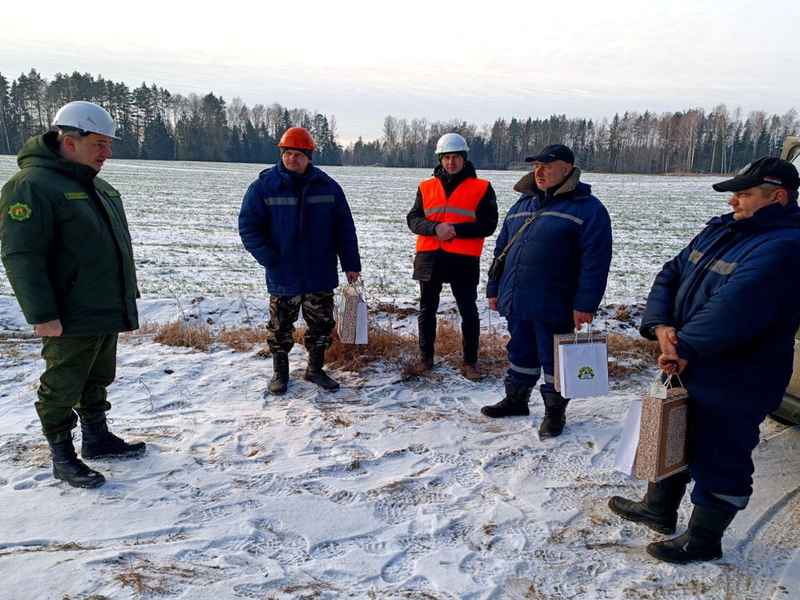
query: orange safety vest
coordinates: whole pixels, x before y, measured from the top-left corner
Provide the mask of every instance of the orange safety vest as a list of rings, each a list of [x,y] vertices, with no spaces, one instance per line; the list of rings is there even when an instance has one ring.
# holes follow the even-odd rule
[[[480,201],[485,196],[489,181],[477,178],[468,178],[459,184],[449,197],[446,197],[443,185],[436,176],[420,183],[423,210],[427,220],[454,224],[473,222],[477,221],[476,209]],[[441,249],[451,253],[479,257],[483,248],[484,238],[454,238],[448,241],[441,241],[435,235],[431,236],[418,235],[416,245],[416,252],[429,252]]]

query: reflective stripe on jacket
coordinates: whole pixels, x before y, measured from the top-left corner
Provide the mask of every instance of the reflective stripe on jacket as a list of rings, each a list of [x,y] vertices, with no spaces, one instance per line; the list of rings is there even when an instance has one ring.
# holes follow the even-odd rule
[[[436,176],[420,183],[425,217],[429,220],[454,224],[476,222],[477,218],[476,211],[479,203],[484,196],[489,185],[487,180],[472,178],[465,179],[448,198],[441,182]],[[416,245],[416,252],[432,252],[440,249],[450,253],[479,257],[483,248],[484,238],[457,238],[447,241],[441,241],[435,236],[418,235]]]

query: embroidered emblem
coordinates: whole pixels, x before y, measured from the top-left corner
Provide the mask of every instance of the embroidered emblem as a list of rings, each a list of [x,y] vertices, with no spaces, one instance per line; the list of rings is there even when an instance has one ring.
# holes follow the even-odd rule
[[[579,369],[578,374],[578,379],[583,380],[587,380],[594,379],[595,375],[593,369],[589,366],[584,366]]]
[[[23,221],[27,220],[31,217],[32,213],[32,209],[27,204],[21,203],[15,203],[9,207],[8,212],[10,218],[16,221]]]

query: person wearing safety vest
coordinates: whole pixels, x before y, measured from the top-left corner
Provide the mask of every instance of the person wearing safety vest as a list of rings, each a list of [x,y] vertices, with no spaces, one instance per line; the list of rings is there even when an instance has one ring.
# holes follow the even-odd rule
[[[468,379],[476,381],[482,378],[477,366],[479,345],[480,323],[476,302],[479,279],[480,260],[485,238],[494,234],[498,220],[498,212],[495,192],[488,181],[477,177],[474,166],[467,158],[469,149],[466,140],[458,133],[447,133],[438,140],[435,152],[439,162],[430,178],[420,183],[413,208],[407,215],[408,226],[417,236],[413,278],[420,282],[420,310],[418,321],[420,360],[406,369],[406,375],[419,375],[432,369],[437,322],[436,316],[443,284],[449,282],[461,317],[463,356],[462,374]]]
[[[82,434],[81,455],[83,459],[135,457],[145,452],[145,442],[128,443],[107,431],[106,412],[112,407],[107,398],[107,387],[114,381],[118,333],[139,328],[136,300],[139,296],[129,229],[120,193],[97,175],[111,155],[117,126],[109,113],[97,104],[78,100],[65,105],[55,114],[52,131],[29,139],[16,156],[20,169],[3,187],[0,197],[0,246],[4,268],[26,320],[34,326],[34,334],[41,337],[45,369],[40,379],[36,410],[51,451],[54,477],[75,487],[94,488],[103,484],[106,478],[77,458],[71,433],[80,418]]]
[[[532,390],[543,374],[544,381],[540,389],[546,411],[539,428],[540,439],[561,435],[565,422],[565,412],[568,401],[554,387],[554,364],[553,335],[571,332],[592,320],[605,292],[612,255],[612,232],[609,214],[599,199],[592,194],[590,186],[580,181],[581,170],[575,167],[573,150],[561,144],[552,144],[525,161],[533,163],[533,170],[513,187],[522,196],[509,210],[497,239],[494,253],[496,258],[508,249],[502,274],[489,278],[486,292],[490,308],[499,311],[507,320],[510,339],[507,346],[510,365],[505,380],[506,396],[496,404],[482,407],[481,412],[491,418],[529,415],[528,403]]]
[[[335,324],[333,291],[338,285],[337,258],[349,283],[355,282],[360,275],[361,265],[355,227],[350,209],[342,189],[332,178],[312,164],[315,143],[310,133],[302,127],[290,127],[277,143],[281,153],[278,165],[261,172],[257,180],[250,185],[243,199],[239,217],[239,233],[244,246],[264,268],[269,295],[270,318],[267,328],[267,341],[273,357],[273,376],[268,389],[274,395],[286,394],[289,377],[289,353],[294,345],[294,324],[302,310],[307,329],[303,338],[309,358],[304,378],[328,391],[336,391],[340,385],[323,370],[325,352],[332,342],[331,334]]]

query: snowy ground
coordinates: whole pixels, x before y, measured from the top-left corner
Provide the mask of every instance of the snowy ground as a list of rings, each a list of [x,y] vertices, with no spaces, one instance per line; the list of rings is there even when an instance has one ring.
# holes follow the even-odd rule
[[[605,500],[613,494],[641,495],[644,485],[613,471],[614,453],[627,403],[645,384],[641,377],[618,386],[608,397],[572,402],[564,436],[542,443],[535,434],[543,409],[535,392],[531,417],[491,421],[479,415],[479,407],[501,397],[501,382],[493,379],[475,385],[442,365],[427,379],[403,383],[395,369],[382,365],[362,374],[338,373],[343,389],[327,395],[300,380],[306,353],[298,346],[291,354],[292,384],[286,397],[262,398],[272,362],[219,347],[207,353],[161,346],[146,336],[127,336],[119,347],[118,379],[111,390],[113,429],[132,439],[148,441],[148,453],[137,461],[94,461],[110,481],[98,490],[77,490],[54,480],[33,407],[37,378],[43,364],[12,297],[0,297],[0,599],[184,598],[188,599],[289,598],[769,599],[800,599],[800,430],[765,422],[757,455],[757,490],[749,508],[738,517],[724,542],[725,558],[717,563],[678,568],[650,560],[643,547],[659,536],[609,514]],[[181,303],[183,313],[226,324],[263,318],[263,309],[240,298]],[[174,300],[149,300],[142,303],[143,321],[170,321],[180,313]],[[691,507],[684,503],[680,524],[685,525]]]

